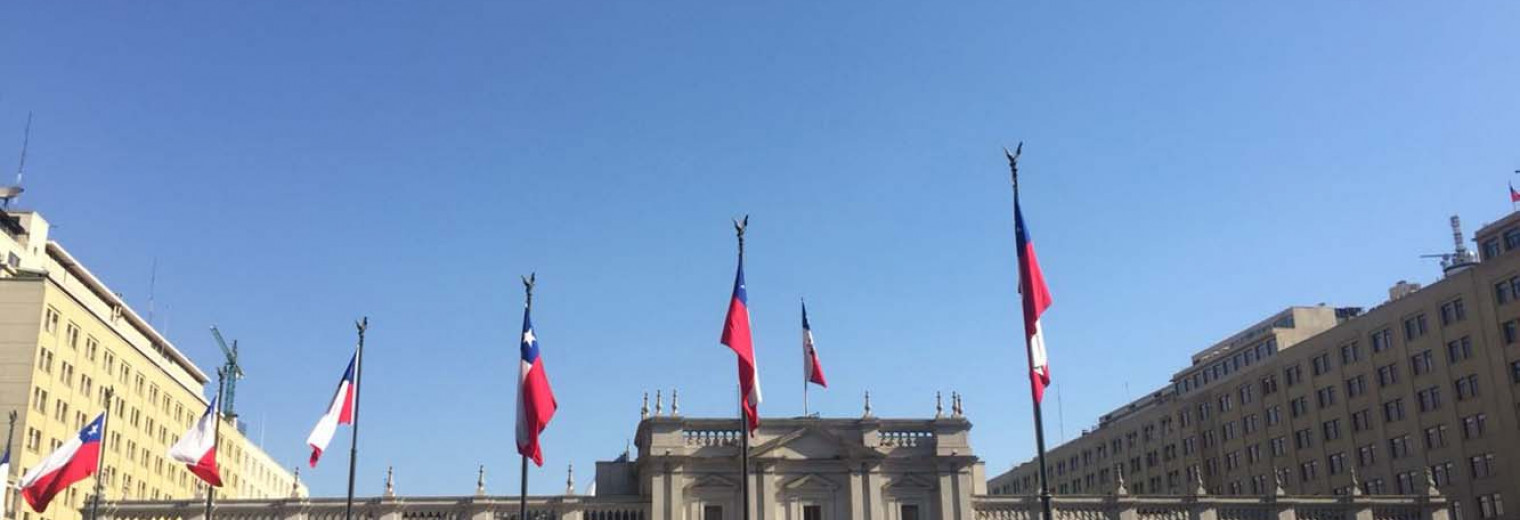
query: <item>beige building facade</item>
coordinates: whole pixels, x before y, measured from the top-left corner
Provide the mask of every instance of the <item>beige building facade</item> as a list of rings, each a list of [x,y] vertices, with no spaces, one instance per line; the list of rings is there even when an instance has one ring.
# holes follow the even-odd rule
[[[1279,480],[1289,493],[1305,495],[1350,495],[1354,488],[1368,495],[1417,494],[1429,480],[1451,501],[1452,515],[1458,519],[1512,518],[1520,504],[1520,351],[1520,212],[1484,227],[1475,234],[1481,257],[1473,262],[1459,251],[1441,279],[1425,287],[1401,282],[1390,291],[1390,300],[1365,312],[1355,308],[1290,307],[1192,357],[1190,366],[1174,374],[1169,384],[1102,417],[1095,428],[1047,453],[1053,494],[1089,493],[1111,488],[1121,475],[1135,494],[1182,494],[1199,479],[1211,494],[1262,495]],[[1037,464],[1031,460],[993,478],[988,484],[993,494],[1022,495],[1038,493]]]
[[[167,451],[207,407],[210,378],[57,242],[49,241],[49,223],[35,212],[0,212],[0,359],[0,412],[18,411],[10,475],[4,475],[13,517],[23,520],[76,520],[93,489],[94,480],[80,482],[59,496],[43,515],[32,512],[13,487],[21,475],[104,410],[107,388],[115,391],[104,448],[104,496],[108,499],[151,499],[190,498],[203,493],[200,482],[181,465],[167,459]],[[223,469],[222,496],[245,498],[287,497],[297,486],[293,475],[241,434],[230,420],[222,426],[219,460]]]

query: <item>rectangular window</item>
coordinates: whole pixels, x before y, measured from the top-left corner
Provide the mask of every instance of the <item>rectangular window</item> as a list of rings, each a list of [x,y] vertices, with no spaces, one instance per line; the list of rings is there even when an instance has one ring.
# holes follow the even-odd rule
[[[1378,381],[1380,387],[1384,387],[1398,383],[1398,372],[1396,364],[1389,364],[1378,368]]]
[[[1433,368],[1433,357],[1430,350],[1425,350],[1411,356],[1411,368],[1413,375],[1418,376],[1430,372]]]
[[[1373,353],[1379,353],[1392,347],[1392,339],[1391,330],[1387,329],[1383,329],[1373,333],[1370,337]]]
[[[1417,391],[1417,399],[1419,411],[1423,413],[1439,409],[1441,404],[1439,392],[1439,387],[1431,387],[1423,390]]]
[[[1370,417],[1370,412],[1366,409],[1362,409],[1351,414],[1351,420],[1354,433],[1368,430],[1371,428]]]
[[[1358,465],[1362,467],[1367,467],[1376,464],[1376,450],[1373,445],[1369,444],[1358,448]]]
[[[1437,449],[1446,446],[1446,431],[1447,429],[1445,425],[1440,425],[1426,428],[1424,437],[1426,450]]]
[[[1404,419],[1404,410],[1401,397],[1388,401],[1383,404],[1385,422],[1395,422]]]
[[[1445,326],[1465,320],[1465,307],[1461,298],[1441,304],[1440,312],[1442,325]]]
[[[1334,386],[1327,386],[1316,391],[1317,403],[1320,410],[1331,406],[1336,403],[1336,395]]]
[[[1486,425],[1486,414],[1480,413],[1462,418],[1464,440],[1470,440],[1482,438],[1484,436]]]
[[[1275,375],[1268,375],[1261,379],[1261,386],[1263,395],[1270,395],[1275,393],[1279,389]]]
[[[1520,340],[1520,321],[1514,320],[1504,322],[1501,326],[1501,331],[1504,344],[1508,345],[1512,345]]]
[[[1358,375],[1354,377],[1346,380],[1346,386],[1348,398],[1354,398],[1363,394],[1366,392],[1366,383],[1365,376],[1361,375]]]
[[[1300,365],[1295,364],[1285,369],[1284,373],[1287,386],[1292,387],[1302,380],[1302,374]]]
[[[1280,410],[1280,406],[1272,406],[1267,409],[1266,414],[1266,422],[1268,426],[1278,425],[1281,421]]]
[[[1352,342],[1341,346],[1341,356],[1343,365],[1348,365],[1359,361],[1360,356],[1358,343],[1354,341]]]
[[[1299,397],[1290,401],[1290,414],[1292,418],[1297,418],[1307,413],[1307,397]]]
[[[1459,378],[1454,381],[1454,386],[1457,396],[1457,401],[1462,401],[1479,396],[1477,375],[1473,374]]]
[[[1504,515],[1501,494],[1496,493],[1492,494],[1478,496],[1480,518],[1487,520],[1492,519],[1500,518]]]
[[[1322,353],[1311,359],[1311,368],[1313,375],[1318,376],[1326,373],[1331,370],[1331,361],[1328,353]]]
[[[804,505],[802,509],[803,516],[803,520],[823,520],[823,511],[821,505]]]
[[[1406,435],[1388,439],[1390,458],[1394,460],[1400,459],[1409,455],[1411,447],[1409,437]]]
[[[1324,440],[1328,441],[1335,440],[1340,438],[1340,422],[1338,418],[1322,423],[1322,431]]]
[[[722,506],[709,504],[703,506],[703,520],[723,520],[723,510]]]
[[[1406,340],[1411,340],[1423,336],[1427,331],[1426,319],[1424,314],[1417,315],[1404,320],[1404,327]]]
[[[1465,336],[1447,343],[1448,361],[1453,364],[1469,359],[1472,355],[1472,345],[1469,337]]]
[[[1489,477],[1493,475],[1496,463],[1494,454],[1490,453],[1471,457],[1469,459],[1472,478],[1476,479]]]

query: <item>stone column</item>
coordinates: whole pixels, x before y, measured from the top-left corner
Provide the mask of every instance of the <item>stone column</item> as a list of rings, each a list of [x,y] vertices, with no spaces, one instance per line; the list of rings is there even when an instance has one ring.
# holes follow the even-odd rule
[[[879,466],[874,466],[867,468],[864,498],[867,502],[866,507],[869,513],[866,520],[886,520],[884,508],[886,504],[882,495],[883,479]]]
[[[678,464],[670,468],[667,473],[668,489],[668,510],[671,520],[683,520],[686,512],[686,506],[684,498],[684,488],[687,484],[684,467]]]
[[[866,511],[865,481],[860,463],[855,461],[849,461],[848,485],[849,507],[848,513],[849,518],[865,520],[869,518]]]
[[[938,519],[943,520],[960,520],[955,509],[957,500],[955,496],[954,476],[952,472],[941,466],[937,470],[937,485],[939,493],[938,501],[939,509]],[[939,406],[937,402],[936,407],[939,415]]]

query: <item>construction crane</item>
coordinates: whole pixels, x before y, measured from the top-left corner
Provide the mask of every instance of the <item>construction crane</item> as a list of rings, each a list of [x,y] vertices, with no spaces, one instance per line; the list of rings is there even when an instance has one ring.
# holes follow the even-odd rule
[[[227,360],[222,368],[226,375],[224,379],[223,398],[221,413],[223,417],[236,418],[234,403],[236,381],[243,378],[244,374],[238,360],[238,344],[235,339],[230,348],[217,327],[213,325],[210,330]]]

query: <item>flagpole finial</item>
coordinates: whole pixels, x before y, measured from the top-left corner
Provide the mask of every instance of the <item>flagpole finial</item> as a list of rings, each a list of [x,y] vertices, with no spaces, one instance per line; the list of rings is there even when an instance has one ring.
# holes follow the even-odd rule
[[[739,252],[742,258],[744,251],[745,230],[746,231],[748,223],[748,216],[747,214],[742,217],[733,219],[735,229],[738,242]]]
[[[649,396],[647,391],[643,393],[642,404],[640,410],[640,418],[641,420],[649,418]]]
[[[394,479],[393,466],[388,466],[386,476],[384,496],[388,498],[392,498],[395,497],[394,484]]]
[[[657,417],[663,415],[663,404],[662,391],[658,389],[656,393],[654,415]]]
[[[864,408],[863,417],[867,418],[872,417],[872,410],[870,397],[870,393],[868,390],[864,392]]]
[[[575,491],[573,473],[573,462],[567,466],[566,492],[565,490],[565,495],[575,495]]]
[[[367,316],[363,316],[360,320],[356,321],[356,327],[358,332],[361,337],[366,333],[368,325],[367,320]]]
[[[955,417],[962,417],[961,398],[959,392],[952,392],[951,406],[952,416]]]
[[[943,417],[942,392],[936,390],[935,401],[935,419]]]
[[[1016,187],[1017,183],[1018,167],[1017,163],[1022,151],[1022,140],[1017,145],[1015,151],[1009,153],[1008,148],[1004,147],[1005,155],[1008,159],[1011,172],[1012,181]]]
[[[486,492],[485,487],[485,465],[482,464],[478,466],[477,479],[476,496],[485,496]]]
[[[679,416],[678,389],[672,389],[671,410],[671,416],[674,417]]]
[[[536,272],[530,272],[530,274],[521,277],[525,289],[526,301],[526,306],[531,309],[533,293],[536,283]]]

